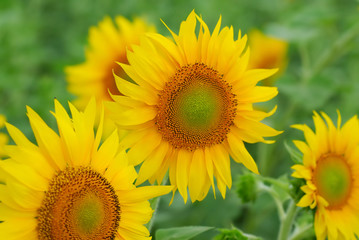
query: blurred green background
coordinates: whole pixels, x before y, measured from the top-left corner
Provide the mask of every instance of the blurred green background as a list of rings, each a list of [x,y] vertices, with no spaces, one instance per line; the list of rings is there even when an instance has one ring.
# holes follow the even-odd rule
[[[265,122],[285,133],[276,138],[277,142],[273,145],[255,144],[247,144],[248,149],[257,161],[261,174],[265,176],[277,177],[291,174],[290,167],[293,163],[284,146],[284,142],[290,145],[292,139],[302,139],[302,135],[288,126],[295,123],[305,123],[312,127],[312,110],[325,111],[332,119],[336,119],[336,109],[340,110],[345,121],[359,112],[359,47],[358,28],[359,18],[358,1],[344,0],[223,0],[168,1],[154,0],[127,0],[79,1],[67,0],[58,1],[50,0],[0,0],[0,114],[5,114],[9,122],[20,128],[29,138],[34,139],[27,119],[25,105],[29,105],[36,111],[54,128],[54,120],[49,111],[53,109],[53,99],[57,98],[63,104],[74,98],[66,90],[64,66],[83,62],[89,26],[95,25],[107,15],[112,17],[122,15],[131,19],[136,16],[142,16],[155,25],[161,34],[170,35],[159,19],[162,19],[177,33],[180,22],[185,19],[192,9],[202,16],[212,30],[220,15],[222,15],[222,26],[233,25],[235,32],[247,33],[254,28],[259,29],[268,34],[282,38],[289,42],[288,63],[287,69],[275,83],[279,90],[279,95],[273,100],[259,107],[269,109],[278,104],[277,113]],[[275,239],[278,232],[279,222],[275,206],[269,195],[263,193],[252,203],[243,204],[236,194],[235,184],[224,201],[217,191],[217,200],[210,192],[204,201],[184,204],[178,193],[172,205],[168,206],[170,196],[163,199],[155,221],[154,229],[180,226],[199,225],[220,228],[229,228],[233,225],[248,233],[254,234],[267,239]],[[234,182],[238,179],[244,167],[232,162],[232,171]],[[216,229],[201,235],[196,239],[209,239],[216,234]]]

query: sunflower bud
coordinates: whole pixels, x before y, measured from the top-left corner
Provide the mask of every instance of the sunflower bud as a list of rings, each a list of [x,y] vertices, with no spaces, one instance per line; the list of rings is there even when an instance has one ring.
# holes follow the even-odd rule
[[[236,185],[236,192],[238,196],[244,203],[248,202],[255,201],[257,196],[257,185],[256,180],[253,174],[249,173],[248,174],[242,175],[239,179]]]

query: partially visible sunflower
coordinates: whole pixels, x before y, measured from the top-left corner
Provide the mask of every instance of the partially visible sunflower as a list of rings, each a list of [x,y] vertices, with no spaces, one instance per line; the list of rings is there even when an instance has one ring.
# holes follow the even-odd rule
[[[93,129],[96,113],[96,105],[93,99],[82,113],[70,104],[71,119],[65,109],[55,99],[55,110],[53,114],[57,121],[59,135],[49,128],[46,124],[32,109],[28,107],[28,116],[38,145],[31,143],[17,128],[9,124],[6,126],[10,135],[16,144],[5,149],[11,158],[0,162],[0,177],[5,178],[5,185],[0,185],[0,222],[0,239],[129,239],[150,239],[148,229],[142,225],[149,221],[153,212],[147,199],[171,192],[172,186],[152,186],[137,188],[133,185],[137,175],[133,166],[129,165],[125,152],[119,150],[118,135],[115,131],[100,145],[103,127],[101,121],[95,136]]]
[[[323,112],[322,115],[326,122],[324,122],[320,115],[315,112],[313,118],[316,130],[315,134],[307,125],[293,125],[293,127],[303,131],[306,142],[300,141],[294,141],[295,144],[303,154],[303,164],[298,164],[291,167],[296,171],[291,175],[297,178],[302,178],[306,180],[306,185],[302,186],[301,188],[305,194],[298,203],[297,206],[304,207],[316,208],[314,224],[316,236],[320,240],[328,237],[329,240],[344,239],[356,239],[355,235],[359,237],[359,145],[359,122],[356,116],[352,118],[341,127],[341,118],[338,110],[338,117],[337,126],[336,128],[330,118]]]
[[[4,153],[4,148],[3,150],[4,146],[8,143],[8,136],[4,133],[0,132],[0,159],[5,156]],[[0,114],[0,129],[2,129],[5,125],[6,120],[5,116]]]
[[[233,27],[220,29],[221,19],[217,23],[212,35],[204,21],[193,11],[181,25],[179,35],[170,30],[175,42],[159,34],[147,34],[139,46],[133,46],[133,52],[126,53],[130,65],[121,64],[122,68],[135,84],[124,80],[119,76],[115,76],[118,88],[124,96],[113,95],[114,102],[106,102],[110,115],[120,128],[129,130],[128,134],[120,144],[128,150],[129,160],[136,165],[142,163],[136,184],[140,184],[149,178],[150,183],[162,181],[168,169],[171,184],[176,186],[186,202],[187,200],[187,186],[192,200],[202,200],[207,194],[210,187],[214,188],[213,175],[217,180],[217,186],[224,198],[227,187],[231,188],[232,182],[230,164],[230,155],[237,162],[242,163],[253,172],[258,173],[257,165],[245,147],[244,142],[273,142],[263,139],[281,133],[259,122],[274,113],[275,109],[269,113],[253,110],[253,103],[267,101],[277,95],[277,89],[273,87],[257,87],[256,83],[273,74],[278,70],[254,69],[248,71],[249,50],[245,51],[247,38],[239,33],[238,40],[234,40]],[[198,37],[195,32],[197,20],[200,24]]]
[[[74,105],[80,109],[84,109],[90,99],[94,96],[99,104],[102,100],[111,100],[109,91],[114,94],[119,94],[112,72],[123,78],[127,78],[126,74],[117,62],[128,63],[127,56],[127,49],[131,50],[133,44],[139,44],[140,38],[145,32],[155,32],[155,27],[147,24],[144,20],[137,18],[132,22],[121,16],[117,16],[114,23],[110,17],[106,17],[96,26],[91,27],[89,31],[89,45],[86,51],[86,61],[80,64],[66,67],[65,69],[69,92],[78,97],[73,101]],[[105,132],[111,131],[113,124],[105,118]]]
[[[251,54],[248,67],[249,69],[266,68],[278,68],[281,70],[271,77],[263,81],[262,84],[267,86],[273,85],[274,81],[286,67],[287,63],[287,59],[288,43],[281,39],[269,36],[264,34],[258,30],[253,30],[249,32],[249,45],[251,49]]]

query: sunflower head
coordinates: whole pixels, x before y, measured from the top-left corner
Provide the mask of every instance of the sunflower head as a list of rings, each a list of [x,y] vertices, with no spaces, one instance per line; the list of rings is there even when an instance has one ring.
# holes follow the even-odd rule
[[[286,67],[287,63],[286,57],[288,49],[288,43],[281,39],[265,35],[258,30],[253,30],[249,32],[249,45],[251,49],[251,54],[248,68],[252,69],[261,68],[278,68],[281,70],[271,77],[263,81],[262,84],[267,86],[273,85],[275,79],[283,72]]]
[[[14,126],[7,124],[7,129],[16,145],[7,146],[5,150],[10,158],[0,162],[0,178],[4,179],[5,185],[0,185],[0,215],[0,239],[150,239],[148,230],[143,225],[151,218],[152,210],[147,199],[168,193],[173,188],[169,186],[155,186],[136,188],[134,184],[137,174],[133,166],[129,165],[126,153],[120,148],[117,130],[101,143],[103,128],[103,110],[101,115],[101,119],[96,135],[93,130],[96,114],[96,105],[93,98],[83,112],[79,111],[70,103],[71,117],[56,99],[54,114],[58,127],[58,133],[54,132],[32,109],[28,107],[28,116],[37,144],[33,144]]]
[[[95,97],[99,107],[102,100],[111,100],[110,93],[115,94],[120,94],[116,86],[113,73],[126,79],[129,78],[118,63],[128,63],[127,54],[126,50],[131,50],[133,45],[139,44],[141,36],[147,32],[155,32],[155,27],[146,23],[142,18],[135,18],[132,22],[121,16],[117,16],[113,22],[110,17],[106,17],[96,26],[92,26],[89,31],[88,44],[85,54],[85,62],[65,68],[66,77],[68,84],[68,91],[77,97],[73,102],[76,107],[83,110],[91,98]],[[115,125],[108,117],[105,111],[104,126],[104,137],[110,135],[115,127]],[[118,133],[122,136],[122,131]],[[97,115],[97,123],[99,117]]]
[[[192,11],[180,27],[178,35],[168,28],[174,40],[150,32],[142,39],[140,44],[127,53],[129,64],[120,64],[126,73],[134,83],[125,80],[115,74],[117,86],[123,96],[112,95],[114,102],[106,102],[110,116],[120,128],[130,131],[121,144],[128,149],[129,160],[136,165],[142,163],[136,184],[140,184],[148,179],[152,183],[156,181],[160,183],[168,170],[171,184],[175,185],[186,202],[188,188],[192,201],[202,200],[207,194],[211,186],[215,189],[213,177],[216,178],[219,191],[225,197],[226,187],[231,187],[230,154],[235,161],[242,163],[253,172],[259,173],[256,164],[242,142],[270,142],[263,138],[273,136],[281,133],[259,122],[276,111],[268,113],[255,110],[252,104],[269,100],[277,94],[277,89],[273,87],[257,87],[257,83],[275,73],[277,69],[256,69],[248,70],[249,50],[245,51],[247,38],[239,32],[238,39],[235,39],[232,26],[221,29],[221,18],[212,32],[201,18]]]
[[[305,194],[298,203],[297,206],[304,207],[316,208],[315,219],[315,231],[318,239],[323,239],[327,236],[331,239],[354,239],[355,235],[359,236],[358,228],[359,220],[359,213],[356,207],[357,200],[359,196],[359,172],[357,171],[359,168],[359,122],[356,116],[352,118],[341,127],[341,118],[338,110],[338,122],[336,127],[326,114],[322,112],[322,117],[315,112],[313,116],[316,132],[313,132],[307,125],[295,125],[292,127],[302,130],[304,133],[306,141],[294,141],[295,144],[303,154],[303,164],[298,164],[291,167],[295,170],[292,176],[305,179],[306,184],[300,188]]]

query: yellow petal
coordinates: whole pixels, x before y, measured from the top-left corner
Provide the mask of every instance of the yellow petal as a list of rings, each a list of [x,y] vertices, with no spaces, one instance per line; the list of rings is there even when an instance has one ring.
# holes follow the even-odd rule
[[[302,165],[297,165],[299,164],[292,166],[291,168],[295,170],[295,171],[292,176],[294,177],[307,179],[311,179],[312,177],[312,171],[306,167]]]
[[[35,237],[37,232],[36,230],[37,224],[37,220],[34,218],[16,218],[18,219],[13,219],[10,221],[6,221],[0,224],[0,239],[12,240],[25,239],[36,239]]]
[[[228,188],[231,188],[232,184],[231,172],[230,165],[230,160],[229,155],[222,145],[215,145],[210,148],[210,150],[212,157],[213,164],[219,175],[222,179],[226,186],[227,184]]]
[[[221,177],[219,176],[217,171],[215,171],[214,175],[215,175],[217,183],[218,190],[219,190],[223,198],[224,199],[225,199],[226,193],[226,185],[223,181]]]
[[[146,136],[145,136],[141,139],[135,144],[134,144],[128,152],[128,158],[131,164],[137,165],[144,161],[161,143],[162,141],[162,137],[155,129],[151,129]]]
[[[151,130],[150,128],[143,128],[145,129],[140,129],[131,131],[126,134],[122,140],[121,138],[120,144],[120,148],[123,149],[127,150],[127,149],[132,147],[134,145],[139,141],[145,137]]]
[[[92,153],[91,166],[91,167],[97,171],[97,172],[102,173],[106,170],[110,163],[111,159],[113,159],[118,151],[118,144],[119,140],[117,130],[115,130],[104,142],[101,146],[97,152],[97,150]]]
[[[252,69],[247,71],[246,71],[241,78],[236,87],[244,89],[245,88],[251,88],[255,86],[258,82],[267,78],[275,74],[278,70],[279,69]]]
[[[116,83],[118,88],[121,93],[134,99],[137,100],[144,102],[150,105],[156,105],[158,100],[158,97],[156,92],[152,92],[145,89],[135,84],[129,82],[115,75],[115,77]]]
[[[215,189],[213,177],[214,173],[213,166],[213,161],[211,153],[209,150],[209,147],[206,147],[205,150],[205,161],[208,176],[210,180],[214,195],[215,198]]]
[[[135,188],[131,190],[125,191],[116,191],[118,192],[119,202],[122,203],[140,202],[169,193],[173,188],[172,186],[144,186],[146,187],[141,187]]]
[[[174,43],[174,42],[167,38],[159,34],[153,33],[148,33],[145,35],[150,38],[157,49],[160,49],[166,53],[170,59],[167,60],[173,64],[170,64],[170,67],[178,67],[184,64],[185,61],[183,57],[180,53],[178,48]],[[169,69],[169,72],[174,72],[175,69]]]
[[[148,179],[156,173],[159,169],[168,151],[169,147],[169,146],[168,142],[163,141],[146,159],[141,166],[138,177],[136,181],[136,185],[139,185]]]
[[[244,164],[248,169],[257,174],[259,174],[257,166],[254,160],[250,154],[249,154],[244,145],[244,143],[230,132],[227,136],[229,138],[227,138],[230,150],[231,150],[231,155],[236,162]]]
[[[117,170],[111,181],[111,183],[115,190],[119,191],[123,190],[127,190],[134,189],[135,187],[133,184],[137,176],[137,173],[132,165],[128,165],[130,166],[122,167],[121,169],[117,169]]]
[[[27,107],[29,120],[39,147],[45,156],[50,160],[51,160],[61,169],[65,168],[66,162],[64,161],[65,157],[64,157],[59,136],[50,128],[46,124],[40,117],[40,116],[29,107]]]
[[[46,191],[48,186],[48,181],[37,173],[30,167],[24,164],[20,164],[13,162],[15,161],[8,160],[4,160],[6,161],[0,161],[0,168],[5,172],[16,179],[21,183],[30,188],[39,191]]]
[[[326,231],[326,223],[325,225],[324,217],[317,211],[315,214],[314,224],[315,232],[316,236],[318,240],[323,240],[325,239]]]
[[[313,200],[312,196],[306,194],[306,195],[303,196],[297,204],[297,206],[302,207],[308,207],[313,201]]]
[[[141,108],[135,108],[124,111],[118,114],[120,117],[116,119],[116,123],[122,126],[137,125],[141,124],[154,119],[157,114],[157,110],[153,107],[145,107]]]
[[[63,145],[65,151],[66,157],[70,163],[74,166],[76,161],[76,164],[81,165],[83,160],[81,155],[82,149],[82,145],[81,148],[78,137],[74,130],[73,123],[71,119],[62,105],[57,101],[55,101],[55,113],[52,114],[56,117],[58,126],[60,137],[61,135],[60,141],[63,143],[59,146]],[[85,166],[85,164],[82,165]]]
[[[7,153],[11,159],[18,163],[27,165],[34,169],[36,172],[48,180],[50,180],[53,176],[55,172],[56,166],[42,155],[39,149],[34,148],[34,150],[30,150],[30,149],[19,146],[14,145],[13,145],[6,146],[6,149]]]
[[[304,134],[307,144],[314,154],[316,158],[319,158],[323,150],[325,153],[325,148],[320,151],[319,150],[318,142],[316,136],[312,130],[306,125],[302,124],[296,124],[291,126],[293,128],[295,128],[304,132]]]
[[[139,240],[151,240],[151,237],[145,236],[142,235],[137,232],[134,232],[126,228],[122,228],[120,224],[120,226],[118,230],[119,239],[124,240],[130,239]]]
[[[327,226],[328,234],[328,239],[337,239],[338,235],[337,222],[337,220],[332,216],[331,211],[326,211],[326,217],[325,221]]]
[[[147,228],[140,223],[131,219],[131,215],[121,215],[120,227],[123,228],[127,229],[127,230],[139,235],[144,236],[149,236],[149,232]]]
[[[144,201],[142,202],[131,203],[123,204],[121,206],[121,211],[123,214],[127,214],[131,215],[131,219],[135,220],[140,223],[147,223],[151,218],[153,211],[150,206],[150,205],[149,201]]]
[[[135,79],[136,83],[140,85],[141,87],[151,89],[151,91],[155,92],[162,89],[165,81],[166,77],[158,68],[158,62],[155,63],[152,61],[153,55],[152,58],[147,58],[147,52],[143,49],[146,48],[145,43],[151,44],[147,39],[143,39],[147,42],[141,42],[141,47],[137,46],[133,46],[134,52],[128,52],[127,57],[131,65],[132,66],[126,65],[122,65],[124,69],[131,79]]]
[[[208,181],[207,176],[206,169],[206,165],[204,157],[204,149],[200,148],[193,153],[193,156],[190,167],[189,180],[188,187],[192,202],[199,199],[199,198],[202,194],[205,184]]]
[[[21,146],[31,149],[33,149],[37,147],[25,137],[25,136],[19,129],[8,123],[5,123],[7,130],[9,134],[16,144],[17,146]]]
[[[180,27],[179,36],[182,36],[181,41],[176,43],[182,46],[184,54],[187,60],[187,63],[195,63],[197,55],[192,53],[196,52],[197,43],[197,38],[195,33],[196,23],[196,15],[193,10],[187,18],[185,22],[182,22],[182,23]]]
[[[176,180],[178,189],[183,198],[185,203],[186,203],[187,199],[187,189],[189,176],[189,172],[191,161],[192,161],[193,153],[189,151],[184,149],[180,149],[178,153],[177,161],[177,165]]]
[[[250,102],[254,103],[259,102],[264,102],[269,100],[276,96],[278,93],[278,91],[276,87],[271,87],[257,86],[245,92],[239,92],[238,91],[237,96],[241,96],[237,98],[237,99],[239,103],[246,102]]]
[[[284,131],[278,131],[264,124],[257,121],[246,119],[241,117],[237,117],[234,122],[235,122],[236,126],[243,131],[251,132],[255,135],[259,136],[268,137],[275,136],[283,132]]]
[[[6,182],[7,190],[7,194],[9,194],[14,200],[17,203],[25,209],[31,209],[35,210],[39,208],[41,205],[42,201],[44,197],[44,191],[38,191],[34,190],[15,180],[9,179],[7,180],[10,180]]]
[[[0,204],[4,204],[9,207],[16,210],[17,211],[24,211],[29,210],[18,204],[9,194],[8,188],[6,185],[2,184],[0,184],[0,199],[1,203]],[[1,222],[1,218],[0,220]]]
[[[1,211],[0,221],[12,220],[15,218],[34,218],[37,216],[37,212],[35,211],[20,211],[16,209],[14,209],[8,206],[3,203],[0,203],[0,213]]]
[[[276,112],[277,108],[277,104],[271,111],[267,113],[262,111],[255,110],[251,111],[241,111],[240,114],[242,116],[245,118],[251,119],[256,121],[260,121],[272,115]]]

